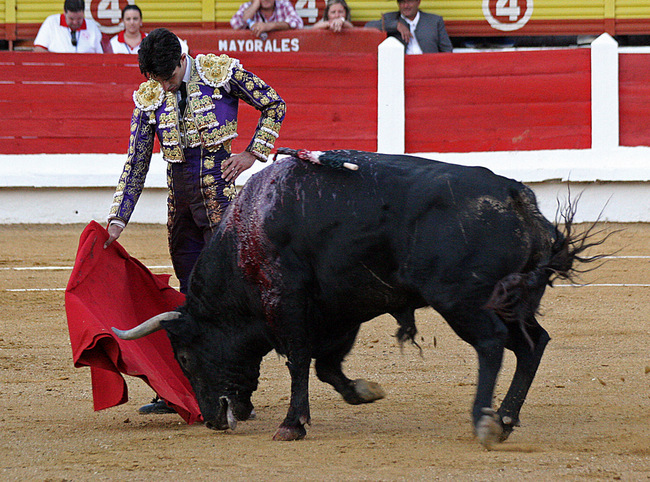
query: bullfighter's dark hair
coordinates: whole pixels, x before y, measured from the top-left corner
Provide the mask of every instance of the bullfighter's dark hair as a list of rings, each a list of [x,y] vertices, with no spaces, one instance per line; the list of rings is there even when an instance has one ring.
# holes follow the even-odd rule
[[[157,28],[151,32],[143,39],[138,53],[139,65],[141,73],[148,77],[154,76],[159,78],[165,80],[171,77],[176,67],[180,66],[182,53],[180,41],[176,35],[170,31],[164,28]]]
[[[136,5],[132,4],[127,4],[122,10],[121,18],[124,19],[126,12],[130,10],[134,10],[138,12],[142,20],[143,16],[141,9]]]
[[[85,4],[84,0],[65,0],[64,5],[64,11],[67,12],[74,12],[85,11]]]

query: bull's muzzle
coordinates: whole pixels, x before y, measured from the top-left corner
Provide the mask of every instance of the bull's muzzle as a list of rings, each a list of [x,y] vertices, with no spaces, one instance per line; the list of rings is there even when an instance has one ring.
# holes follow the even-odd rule
[[[206,421],[206,427],[215,430],[226,430],[228,429],[235,430],[237,425],[237,420],[232,409],[232,404],[228,398],[222,395],[219,400],[219,406],[216,417],[214,421]]]

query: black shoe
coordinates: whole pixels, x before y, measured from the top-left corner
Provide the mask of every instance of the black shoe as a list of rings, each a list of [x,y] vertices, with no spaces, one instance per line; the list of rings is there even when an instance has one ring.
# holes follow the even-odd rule
[[[174,409],[168,406],[165,401],[157,397],[152,400],[152,402],[143,406],[138,409],[138,412],[145,415],[150,414],[164,414],[177,413]]]

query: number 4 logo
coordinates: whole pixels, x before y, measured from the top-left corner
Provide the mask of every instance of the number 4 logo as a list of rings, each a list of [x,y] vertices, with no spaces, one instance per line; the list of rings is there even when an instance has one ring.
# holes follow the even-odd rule
[[[295,9],[298,15],[306,20],[304,24],[315,23],[318,18],[319,10],[317,7],[316,0],[297,0],[295,4]]]
[[[486,19],[493,28],[503,31],[513,31],[522,28],[528,21],[531,17],[533,12],[533,0],[483,0],[482,6],[484,15]]]
[[[85,0],[86,15],[91,17],[99,24],[101,32],[108,34],[116,33],[122,30],[121,19],[121,10],[128,4],[134,4],[136,0]]]
[[[499,17],[503,16],[507,16],[511,22],[516,22],[520,14],[521,9],[518,5],[517,0],[497,0],[496,5],[496,15]]]

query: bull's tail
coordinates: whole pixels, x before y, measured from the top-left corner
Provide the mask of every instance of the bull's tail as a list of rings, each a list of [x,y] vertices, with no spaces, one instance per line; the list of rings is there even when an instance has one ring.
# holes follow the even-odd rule
[[[557,222],[555,228],[556,240],[552,247],[550,259],[545,263],[526,273],[514,273],[507,276],[497,282],[485,308],[492,310],[507,324],[518,324],[533,349],[534,345],[526,330],[526,324],[537,312],[546,285],[552,286],[553,281],[558,278],[574,281],[577,275],[592,269],[578,269],[577,263],[589,263],[602,259],[605,255],[584,256],[583,253],[589,248],[603,244],[609,235],[603,235],[603,231],[596,229],[598,221],[594,222],[585,232],[575,235],[573,221],[575,213],[575,204],[569,203],[568,207],[561,214],[564,226],[563,231],[559,228]]]
[[[278,154],[290,155],[317,165],[322,165],[337,169],[358,170],[358,165],[350,162],[349,161],[350,156],[345,154],[345,151],[311,151],[303,149],[299,150],[287,148],[278,148],[277,150]]]

